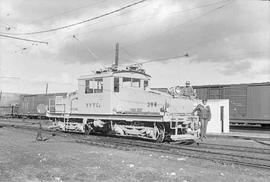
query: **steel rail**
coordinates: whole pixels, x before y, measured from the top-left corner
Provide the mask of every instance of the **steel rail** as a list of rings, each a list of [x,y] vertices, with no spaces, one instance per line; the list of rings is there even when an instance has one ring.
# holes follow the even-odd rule
[[[270,149],[260,148],[256,148],[240,146],[227,145],[215,144],[204,143],[200,143],[200,148],[212,149],[223,150],[227,150],[241,152],[245,152],[261,154],[269,154],[270,156]],[[195,148],[195,146],[186,146],[188,147]]]

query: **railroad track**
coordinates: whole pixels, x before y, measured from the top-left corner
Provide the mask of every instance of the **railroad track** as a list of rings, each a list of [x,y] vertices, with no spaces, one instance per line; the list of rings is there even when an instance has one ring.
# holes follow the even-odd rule
[[[230,131],[232,132],[236,132],[251,133],[268,134],[270,132],[270,128],[266,128],[259,126],[261,127],[257,126],[230,126]]]
[[[269,160],[270,155],[269,153],[263,157],[256,157],[241,155],[233,153],[233,154],[226,153],[202,149],[198,147],[195,149],[190,147],[182,146],[177,146],[169,144],[157,143],[148,142],[137,140],[133,140],[121,138],[110,138],[108,141],[103,139],[101,145],[105,145],[104,146],[113,144],[117,146],[123,146],[127,147],[132,150],[141,149],[151,151],[155,151],[180,156],[192,157],[193,158],[204,159],[223,163],[225,162],[229,163],[242,165],[266,169],[270,169],[270,158]],[[95,144],[97,143],[92,141],[87,138],[81,140],[76,142]]]
[[[200,148],[210,149],[214,149],[227,150],[239,152],[244,152],[260,154],[270,154],[270,149],[261,148],[247,147],[242,146],[228,145],[215,144],[207,143],[200,143]],[[190,147],[194,148],[194,146],[187,146]]]
[[[83,143],[93,145],[105,147],[115,148],[123,150],[143,150],[164,153],[178,156],[182,156],[200,159],[209,160],[220,163],[235,164],[239,165],[265,169],[270,169],[270,150],[266,149],[246,147],[230,146],[231,145],[208,144],[202,143],[199,147],[194,145],[187,146],[185,145],[178,145],[174,143],[170,144],[166,143],[156,143],[145,141],[137,140],[126,138],[113,137],[97,136],[99,135],[91,136],[93,135],[88,136],[80,134],[58,132],[47,129],[43,131],[50,134],[55,133],[60,136],[65,137],[71,137],[72,141],[79,143]],[[18,128],[30,130],[36,130],[37,126],[33,124],[18,123],[14,122],[6,124],[0,122],[1,126]]]

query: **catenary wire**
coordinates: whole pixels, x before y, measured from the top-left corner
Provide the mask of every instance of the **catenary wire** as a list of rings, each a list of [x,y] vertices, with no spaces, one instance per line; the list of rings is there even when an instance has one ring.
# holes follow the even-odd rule
[[[130,13],[140,8],[140,9],[145,7],[148,6],[149,6],[149,4],[143,5],[143,7],[141,3],[141,6],[140,6],[137,8],[126,9],[129,10],[124,12],[123,11],[116,14],[114,14],[111,16],[110,17],[108,16],[110,18],[119,17],[117,16],[122,16],[122,15]],[[52,34],[51,35],[47,35],[46,41],[51,42],[49,41],[54,41],[55,39],[54,37],[56,36]],[[99,23],[103,23],[101,22],[109,20],[107,19],[97,19],[99,20],[95,22],[90,24],[91,25],[84,26],[86,27],[92,25],[98,24]],[[3,32],[0,31],[0,34],[11,35],[21,35],[21,33],[18,33],[20,34],[9,32],[11,33]],[[70,35],[78,34],[78,32],[77,33],[73,33]],[[32,35],[33,36],[38,36],[39,34],[34,35],[36,34]],[[147,0],[149,1],[151,0]]]
[[[136,6],[137,8],[128,9],[129,10],[124,12],[122,11],[121,13],[112,15],[112,16],[106,18],[108,19],[100,19],[97,21],[91,24],[87,25],[84,27],[83,27],[84,29],[89,26],[92,26],[97,24],[102,23],[105,21],[107,21],[111,19],[112,18],[113,18],[125,15],[134,12],[132,11],[136,11],[136,10],[144,8],[152,4],[146,4],[142,5],[141,3],[141,6],[137,7],[139,6]],[[78,29],[80,29],[79,27]]]
[[[224,4],[221,5],[208,11],[207,11],[201,15],[192,19],[187,22],[181,23],[182,24],[177,24],[176,26],[169,28],[162,32],[163,33],[168,32],[166,31],[170,31],[181,26],[186,25],[192,23],[197,20],[214,12],[218,10],[223,8],[233,2],[231,0],[227,0],[228,3]],[[132,45],[136,44],[140,42],[142,42],[155,37],[157,35],[153,35],[155,36],[148,37],[145,39],[140,40],[132,43],[125,44],[124,46],[126,47],[130,47]],[[167,59],[173,59],[184,56],[182,55],[175,55],[177,56],[172,56],[164,58],[163,57],[162,60]],[[151,60],[149,60],[149,62],[154,62]],[[185,52],[190,52],[189,50]],[[160,59],[161,59],[161,58],[157,58]],[[136,63],[139,64],[141,63]]]
[[[180,11],[181,12],[189,11],[192,10],[204,7],[208,7],[214,5],[224,2],[230,1],[231,0],[228,0],[224,1],[220,1],[212,3],[210,3],[200,6],[193,8]],[[208,11],[202,15],[191,20],[192,21],[194,21],[200,18],[200,17],[208,15],[208,14],[213,12],[227,5],[228,3],[217,7],[217,8],[212,9],[209,11]],[[168,58],[172,58],[170,59],[181,57],[182,55],[179,56],[179,55],[171,57],[166,57]],[[133,64],[141,64],[139,63],[133,62],[135,63]],[[172,27],[175,28],[176,28],[180,25],[175,26],[177,27]],[[96,31],[97,30],[93,30],[91,31],[90,32]],[[106,29],[108,28],[112,28],[110,27],[106,27]],[[122,24],[124,25],[120,25],[121,26],[125,25],[127,24]],[[127,52],[126,48],[124,51]],[[164,60],[165,59],[167,58],[161,58]],[[178,13],[180,12],[176,12],[174,13]],[[116,25],[116,26],[120,26],[118,25]],[[133,23],[135,22],[130,22]],[[179,24],[182,25],[183,25],[183,24]],[[129,45],[131,44],[126,44]],[[120,46],[123,47],[125,46]],[[153,61],[148,61],[151,62]],[[183,23],[185,24],[187,23]],[[98,30],[100,30],[99,28]],[[88,32],[89,34],[89,30]],[[145,19],[144,20],[145,22]]]
[[[140,65],[150,63],[154,62],[167,61],[171,59],[175,59],[180,58],[189,57],[189,54],[187,53],[183,55],[180,55],[172,56],[160,58],[152,59],[146,61],[135,63],[136,64],[142,64]],[[133,65],[135,64],[130,64]]]
[[[79,39],[74,35],[73,34],[73,38],[79,42],[82,46],[86,48],[86,49],[92,56],[93,58],[94,56],[95,60],[99,60],[99,57],[88,47],[84,45],[83,44],[80,39]]]
[[[108,0],[103,0],[98,2],[85,4],[84,6],[83,6],[68,10],[58,14],[42,18],[26,22],[27,24],[31,24],[35,22],[43,22],[47,20],[52,19],[56,17],[71,13],[79,10],[82,9],[86,8],[90,6],[94,6],[100,4],[101,4],[105,1],[106,1]],[[9,24],[1,22],[1,21],[0,19],[0,24],[5,25],[5,29],[7,27],[9,27],[13,29],[18,29],[14,26],[12,26]],[[0,33],[10,35],[16,35],[16,34],[5,32],[1,32],[0,30]],[[18,33],[17,35],[19,35]]]
[[[193,8],[180,11],[180,14],[181,13],[186,11],[190,11],[196,9],[210,6],[223,2],[224,2],[224,0],[222,1],[214,2],[213,4],[213,2],[197,7]],[[140,21],[136,20],[138,21],[127,23],[129,24],[124,24],[116,25],[103,28],[99,29],[97,29],[90,31],[90,32],[94,32],[95,31],[104,29],[117,27],[122,26],[124,26],[130,24],[135,23],[142,21],[143,20],[138,20]],[[115,16],[119,16],[125,14],[130,13],[130,11],[128,12],[122,13],[118,15]],[[101,20],[101,21],[94,23],[94,24],[103,22],[105,20]],[[6,34],[8,34],[4,32],[0,32],[1,33]],[[144,21],[148,20],[144,18],[143,21]],[[173,12],[175,13],[179,13],[179,12]],[[12,34],[16,34],[14,33],[9,33]],[[89,33],[89,31],[87,32],[88,33]],[[80,32],[79,34],[81,34]],[[82,34],[84,34],[83,32]]]
[[[12,35],[31,35],[45,33],[52,32],[60,30],[65,29],[79,25],[96,20],[119,12],[132,7],[147,1],[148,0],[142,0],[131,4],[124,6],[112,11],[99,15],[92,18],[87,19],[76,23],[74,23],[67,25],[55,28],[53,28],[45,30],[31,32],[23,33],[12,33]],[[11,34],[6,34],[9,35]]]
[[[119,46],[120,49],[129,57],[131,58],[128,60],[132,61],[132,59],[136,59],[134,55],[130,54],[131,53],[124,48],[125,47]]]
[[[179,24],[175,25],[177,26],[170,27],[167,29],[166,29],[160,33],[159,34],[168,32],[180,27],[183,26],[190,24],[206,16],[207,16],[212,13],[216,12],[216,11],[221,9],[232,3],[232,0],[227,0],[227,3],[224,4],[212,9],[208,11],[207,11],[199,16],[196,17],[186,22]],[[137,43],[143,42],[147,40],[151,39],[157,36],[158,35],[154,35],[149,37],[148,37],[144,39],[139,40],[134,42],[125,44],[124,46],[126,47],[130,47],[132,45],[139,44]]]
[[[123,23],[115,25],[108,26],[103,28],[97,28],[93,30],[88,31],[84,33],[78,33],[81,34],[85,34],[91,32],[93,32],[106,29],[117,28],[123,26],[125,26],[136,23],[139,23],[143,21],[151,20],[151,19],[156,17],[156,15],[151,15],[146,17],[134,20],[127,23]],[[199,6],[192,8],[182,10],[169,13],[171,14],[175,14],[184,13],[190,11],[197,10],[195,9],[206,8],[215,5],[220,4],[220,3],[228,1],[229,0],[222,0],[217,2],[218,1],[213,2],[200,6]],[[107,20],[103,20],[92,24],[90,25],[88,25],[85,27],[100,23]],[[127,13],[122,13],[121,15],[128,13],[131,13],[129,12],[125,12]]]
[[[172,29],[178,28],[180,26],[185,25],[191,23],[192,23],[197,20],[209,14],[226,6],[231,3],[232,3],[232,1],[233,0],[224,0],[226,1],[222,1],[211,3],[210,3],[197,7],[180,11],[180,14],[182,12],[183,12],[192,10],[204,7],[208,7],[214,5],[219,4],[223,2],[227,2],[226,4],[222,4],[222,5],[212,9],[206,12],[201,15],[181,24],[179,24],[162,32],[163,33]],[[131,45],[136,44],[140,42],[145,41],[155,36],[152,36],[145,39],[137,41],[133,43],[129,43],[124,45],[125,47],[129,47]],[[116,25],[103,28],[99,29],[92,30],[87,32],[87,33],[92,32],[99,30],[110,28],[121,26],[123,26],[128,25],[126,24],[122,24],[120,25]],[[127,24],[135,23],[133,21]],[[178,11],[174,13],[179,13]],[[145,20],[146,19],[142,20],[145,21]],[[140,19],[139,21],[141,21]],[[82,34],[84,34],[83,32]]]
[[[17,37],[6,35],[0,34],[1,38],[2,37],[13,39],[24,41],[32,42],[37,43],[48,44],[48,42],[36,40],[28,39]]]
[[[93,2],[85,4],[85,5],[75,8],[62,12],[61,13],[46,17],[34,20],[27,22],[29,24],[39,21],[40,22],[44,22],[42,21],[48,20],[64,15],[72,13],[82,9],[87,8],[90,6],[92,7],[103,3],[104,2],[108,0],[103,0],[99,1],[101,0],[98,1],[93,3]]]

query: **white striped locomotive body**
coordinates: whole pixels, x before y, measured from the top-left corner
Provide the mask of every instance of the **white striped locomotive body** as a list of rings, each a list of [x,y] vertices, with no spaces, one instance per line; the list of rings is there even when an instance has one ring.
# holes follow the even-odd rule
[[[190,114],[197,102],[197,100],[181,96],[176,97],[164,92],[154,91],[147,88],[151,77],[139,66],[132,66],[124,69],[119,69],[116,67],[111,67],[105,70],[95,72],[95,74],[80,77],[78,81],[78,91],[76,96],[73,95],[65,99],[62,109],[51,111],[46,116],[54,118],[57,123],[55,126],[62,130],[69,131],[75,131],[89,133],[96,133],[96,132],[113,135],[136,137],[161,142],[165,140],[176,141],[194,140],[198,139],[199,133],[199,126],[198,117]]]

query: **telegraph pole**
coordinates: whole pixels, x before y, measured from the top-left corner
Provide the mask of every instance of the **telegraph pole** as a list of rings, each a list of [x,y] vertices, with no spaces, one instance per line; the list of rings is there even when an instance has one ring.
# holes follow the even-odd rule
[[[2,91],[1,89],[0,96],[0,106],[1,104],[2,92]]]
[[[115,56],[115,66],[117,67],[118,66],[119,58],[119,43],[116,43]]]
[[[48,92],[48,83],[46,83],[46,95]]]

